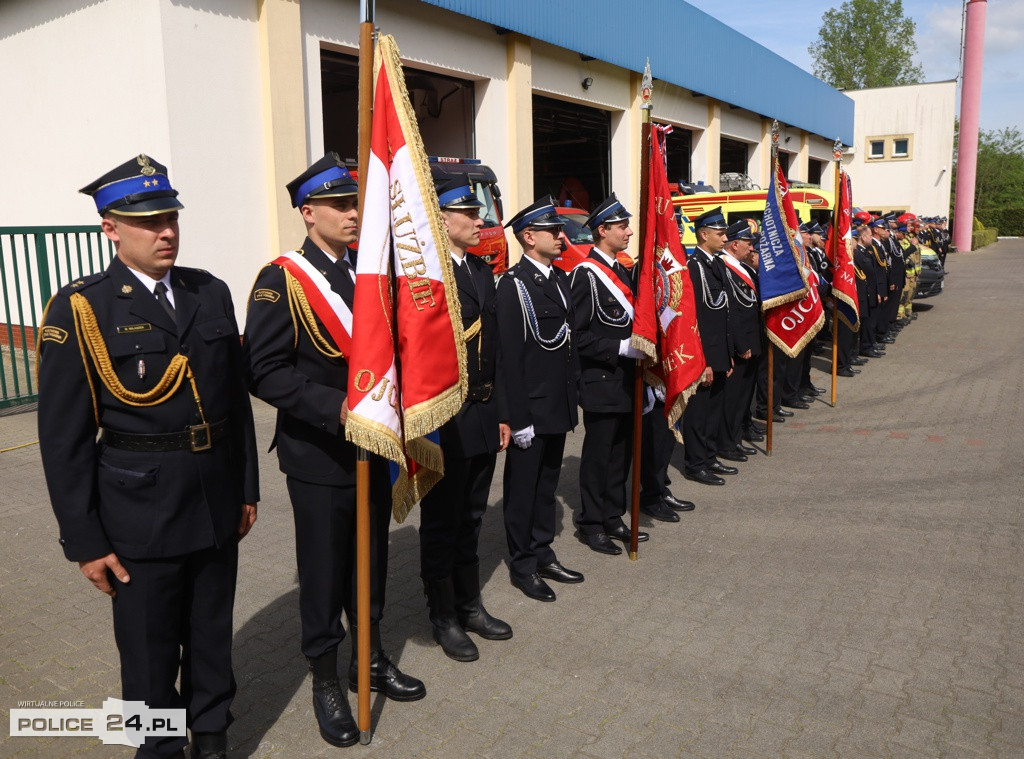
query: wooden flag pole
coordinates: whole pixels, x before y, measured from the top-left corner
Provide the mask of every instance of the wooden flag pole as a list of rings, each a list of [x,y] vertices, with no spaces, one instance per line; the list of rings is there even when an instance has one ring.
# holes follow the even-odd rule
[[[841,242],[838,237],[839,221],[840,191],[841,159],[841,141],[837,138],[834,144],[833,153],[836,162],[835,173],[832,230],[832,234],[829,242],[833,250],[832,263],[834,284],[838,265]],[[831,406],[835,408],[837,401],[838,340],[838,312],[837,308],[838,300],[833,292],[832,299],[832,355],[831,378]]]
[[[773,438],[774,396],[774,358],[775,348],[770,338],[767,342],[768,358],[767,387],[766,432],[765,449],[766,455],[771,456],[772,452]],[[773,120],[771,131],[772,138],[771,159],[771,170],[769,188],[774,187],[778,163],[779,124],[777,120]]]
[[[368,453],[363,447],[357,451],[356,546],[357,598],[357,649],[358,669],[357,674],[358,696],[357,723],[360,733],[360,743],[365,745],[371,742],[370,677],[370,597],[371,591],[370,566],[370,466]],[[363,210],[371,140],[373,89],[374,22],[374,0],[360,0],[360,26],[358,112],[358,155],[359,185],[358,198],[359,208]],[[363,217],[359,215],[360,232]]]
[[[634,561],[638,559],[639,511],[642,459],[643,374],[644,368],[644,361],[640,358],[636,363],[634,386],[632,471],[631,506],[631,523],[629,553],[629,558]],[[638,230],[641,249],[636,266],[640,266],[646,233],[649,187],[651,124],[651,111],[653,107],[650,100],[652,89],[652,80],[648,59],[641,86],[641,97],[643,101],[641,108],[642,121],[641,138],[642,150]]]

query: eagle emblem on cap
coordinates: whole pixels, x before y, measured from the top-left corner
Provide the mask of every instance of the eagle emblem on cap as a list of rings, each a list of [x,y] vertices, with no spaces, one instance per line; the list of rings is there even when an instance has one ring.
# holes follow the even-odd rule
[[[140,154],[137,159],[137,161],[141,168],[140,173],[146,176],[151,176],[156,173],[156,169],[150,165],[150,160],[148,156],[144,154]]]

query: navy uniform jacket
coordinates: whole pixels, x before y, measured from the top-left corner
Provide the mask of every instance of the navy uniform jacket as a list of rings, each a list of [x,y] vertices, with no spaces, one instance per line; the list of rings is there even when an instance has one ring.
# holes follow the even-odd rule
[[[466,344],[467,372],[469,393],[459,412],[440,429],[441,441],[446,454],[466,458],[482,454],[495,454],[500,446],[499,423],[507,418],[501,393],[500,372],[500,361],[498,349],[497,298],[492,270],[483,260],[472,254],[466,254],[461,266],[453,264],[464,329],[470,329],[479,317],[481,321],[479,336],[468,339]]]
[[[531,332],[519,298],[516,282],[522,282],[532,303],[541,338],[552,339],[564,323],[570,326],[574,323],[569,282],[566,274],[552,265],[548,282],[532,263],[524,259],[508,270],[497,284],[497,312],[502,368],[501,381],[507,410],[507,420],[513,432],[533,425],[535,434],[560,434],[572,430],[578,422],[578,400],[579,362],[574,342],[576,336],[570,332],[569,339],[556,350],[546,350],[537,343]],[[554,282],[558,284],[566,302],[553,289]]]
[[[732,366],[731,359],[733,348],[728,323],[728,300],[725,294],[726,284],[725,264],[696,246],[688,262],[688,268],[694,289],[697,319],[704,355],[708,365],[716,372],[727,372]],[[701,275],[702,271],[708,287],[705,293]],[[710,305],[720,303],[721,307],[714,309]]]
[[[861,308],[865,306],[872,309],[877,307],[876,294],[877,296],[876,283],[874,272],[875,262],[871,250],[867,247],[858,244],[854,250],[853,257],[855,265],[864,276],[864,280],[859,276],[855,276],[859,303]]]
[[[823,300],[830,294],[832,281],[832,270],[825,251],[819,248],[810,245],[807,250],[809,261],[819,278],[819,286],[818,284],[819,297]]]
[[[250,404],[245,389],[245,367],[229,290],[223,282],[203,271],[175,266],[170,273],[177,325],[133,272],[116,257],[106,271],[63,287],[50,302],[42,328],[39,353],[39,435],[44,470],[67,559],[92,560],[113,552],[131,559],[162,558],[184,554],[236,540],[242,504],[259,500],[256,448]],[[87,298],[118,380],[129,392],[144,393],[154,388],[177,353],[188,356],[208,424],[228,420],[228,434],[206,451],[137,452],[114,449],[96,440],[99,427],[125,433],[146,434],[178,432],[201,421],[191,386],[186,378],[167,401],[154,406],[135,406],[117,398],[101,381],[91,360],[84,361],[74,322],[70,297],[76,292]],[[86,374],[87,362],[95,397]]]
[[[871,243],[875,285],[875,290],[883,299],[887,297],[889,292],[888,287],[888,252],[883,246],[879,238],[874,238]]]
[[[890,252],[890,258],[891,262],[889,274],[891,283],[895,285],[896,292],[900,292],[904,288],[906,281],[906,264],[902,247],[896,239],[894,235],[891,235],[888,241]]]
[[[726,290],[729,301],[728,312],[729,333],[732,337],[734,355],[738,356],[750,349],[752,358],[761,355],[762,329],[759,294],[756,289],[758,283],[756,273],[740,261],[739,265],[744,269],[755,286],[754,290],[737,274],[726,265],[725,270],[728,286]]]
[[[345,358],[330,358],[318,350],[303,325],[294,321],[289,306],[283,267],[269,263],[259,273],[249,298],[245,336],[250,362],[249,392],[278,409],[276,432],[271,448],[277,446],[280,471],[301,481],[322,485],[355,486],[356,447],[346,441],[340,413],[348,385],[348,365]],[[351,309],[355,283],[307,237],[301,250],[309,262],[326,277],[331,287]],[[330,340],[325,326],[317,319],[321,333]]]
[[[617,298],[603,282],[583,267],[574,268],[571,278],[571,289],[574,312],[574,333],[581,368],[580,405],[587,412],[632,412],[635,389],[635,372],[636,360],[622,357],[618,353],[621,340],[631,338],[633,321],[627,317]],[[623,320],[623,326],[613,326],[602,320],[597,312],[598,306],[612,321]],[[607,266],[607,262],[592,250],[588,257]],[[635,282],[630,278],[622,281],[635,293]]]

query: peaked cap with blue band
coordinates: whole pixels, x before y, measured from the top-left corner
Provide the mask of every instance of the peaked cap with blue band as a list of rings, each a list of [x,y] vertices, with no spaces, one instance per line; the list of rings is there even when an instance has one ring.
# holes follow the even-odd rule
[[[876,228],[888,228],[888,221],[884,216],[879,216],[879,217],[872,219],[868,224],[869,227]]]
[[[472,182],[466,174],[436,174],[433,178],[440,208],[452,210],[479,208],[483,208],[484,204],[477,197],[473,189]]]
[[[297,208],[310,199],[350,196],[358,194],[358,185],[345,166],[336,152],[331,151],[286,185],[293,207]]]
[[[150,216],[181,209],[183,205],[177,200],[178,193],[170,184],[166,167],[143,153],[110,171],[80,190],[94,199],[99,214],[112,213],[128,216]]]
[[[592,230],[596,230],[601,224],[611,224],[627,220],[632,216],[625,208],[617,198],[613,192],[609,197],[602,201],[586,220],[584,224]]]
[[[722,211],[722,206],[717,207],[709,210],[697,217],[694,221],[694,230],[705,227],[722,230],[726,230],[728,226]]]
[[[513,233],[517,234],[527,228],[547,228],[564,226],[564,222],[559,218],[555,209],[553,200],[550,195],[545,195],[515,215],[505,226],[512,228]]]
[[[751,241],[754,237],[746,220],[740,220],[727,227],[727,241],[730,242],[738,240],[746,240]]]

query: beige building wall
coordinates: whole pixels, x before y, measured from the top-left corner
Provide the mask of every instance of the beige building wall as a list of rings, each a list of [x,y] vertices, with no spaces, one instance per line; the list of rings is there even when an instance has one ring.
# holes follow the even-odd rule
[[[233,0],[185,5],[171,0],[112,0],[83,4],[73,13],[61,12],[59,4],[34,0],[4,0],[0,20],[0,100],[8,105],[0,125],[0,163],[5,181],[0,182],[0,225],[60,225],[99,224],[94,203],[76,189],[142,152],[165,164],[182,203],[180,264],[207,269],[230,284],[240,316],[257,266],[269,256],[264,160],[259,91],[255,4],[247,0]]]
[[[69,14],[59,0],[3,0],[0,8],[0,100],[9,105],[0,123],[0,226],[96,224],[94,205],[76,189],[142,151],[167,164],[183,203],[181,264],[207,268],[229,282],[242,318],[248,290],[259,267],[283,249],[299,244],[303,230],[283,186],[324,151],[320,50],[325,47],[357,54],[359,0],[101,0],[80,4]],[[603,109],[610,114],[610,185],[635,213],[639,213],[640,141],[639,74],[534,40],[413,0],[378,2],[376,25],[396,38],[406,64],[475,82],[475,155],[494,169],[503,191],[506,217],[533,201],[532,96],[539,94]],[[767,142],[762,118],[656,79],[653,119],[692,130],[691,176],[717,186],[721,136],[744,140],[750,145],[749,173],[761,185],[767,184]],[[952,84],[913,94],[904,87],[899,98],[916,123],[952,124]],[[826,153],[829,141],[784,127],[782,148],[805,157]],[[937,141],[941,156],[924,162],[936,170],[949,163],[952,133],[940,129],[942,141],[925,131],[915,137],[915,164]],[[871,129],[905,129],[900,121]],[[948,193],[948,178],[937,194]]]
[[[185,165],[185,156],[172,155],[160,4],[120,0],[85,5],[73,14],[64,14],[55,4],[28,0],[4,0],[0,16],[0,102],[5,104],[0,124],[0,225],[52,225],[99,224],[94,203],[76,190],[121,163],[144,151],[169,167],[172,183],[179,186],[189,216],[193,215],[187,186],[178,175]]]
[[[948,215],[950,201],[954,127],[956,110],[956,81],[925,84],[851,91],[846,92],[855,102],[855,133],[852,154],[846,161],[853,185],[853,197],[855,205],[872,210],[908,210],[919,215]],[[894,136],[910,138],[910,149],[908,158],[893,158],[890,152]],[[880,161],[867,159],[868,141],[872,138],[885,140],[885,158]]]

